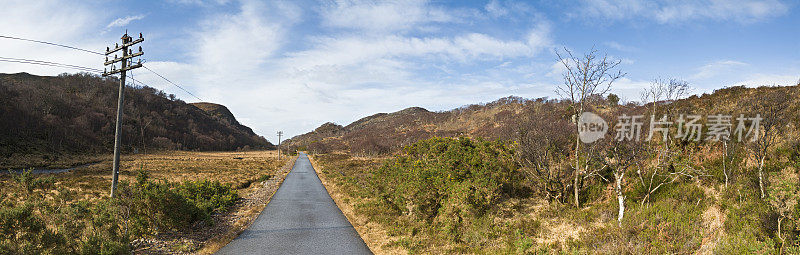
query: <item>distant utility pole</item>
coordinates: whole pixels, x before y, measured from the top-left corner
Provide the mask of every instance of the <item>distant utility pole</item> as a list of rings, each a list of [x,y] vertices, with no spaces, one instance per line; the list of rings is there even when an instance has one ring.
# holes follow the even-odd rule
[[[144,41],[141,32],[139,38],[135,40],[126,33],[122,37],[122,45],[116,44],[114,49],[109,49],[107,46],[105,66],[111,65],[111,71],[107,72],[104,68],[103,76],[107,76],[120,73],[120,80],[116,123],[114,153],[112,175],[112,180],[111,197],[113,197],[117,186],[118,180],[120,154],[121,140],[121,130],[124,102],[124,92],[126,75],[126,71],[132,70],[143,66],[140,58],[136,64],[133,64],[132,58],[143,55],[141,45],[138,52],[134,53],[128,48]],[[107,59],[109,54],[122,50],[122,56],[118,58],[116,54],[112,60]],[[113,64],[117,62],[121,62],[121,67],[117,70]]]
[[[281,157],[281,137],[283,134],[282,130],[277,132],[279,142],[278,147],[279,160]]]

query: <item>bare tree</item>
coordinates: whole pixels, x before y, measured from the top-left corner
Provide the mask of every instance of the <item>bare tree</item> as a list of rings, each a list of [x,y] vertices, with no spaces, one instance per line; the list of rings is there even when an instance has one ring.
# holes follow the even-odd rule
[[[597,50],[593,49],[582,56],[576,56],[569,50],[565,48],[563,53],[555,52],[559,61],[565,68],[563,75],[564,84],[556,89],[556,93],[569,100],[572,105],[573,120],[575,123],[575,129],[576,133],[574,154],[575,158],[574,175],[574,200],[576,207],[580,207],[579,196],[579,183],[581,175],[581,153],[580,140],[578,135],[580,126],[576,124],[579,117],[592,103],[593,96],[602,96],[608,92],[615,81],[623,77],[626,74],[616,69],[622,61],[610,59],[607,55],[599,56]]]
[[[530,183],[550,201],[566,202],[569,193],[570,183],[570,177],[565,164],[561,164],[569,155],[570,141],[569,137],[570,123],[551,114],[557,111],[550,106],[538,112],[532,112],[519,122],[515,138],[519,145],[516,157]]]
[[[663,134],[659,137],[651,130],[653,137],[649,137],[648,141],[649,149],[641,153],[649,153],[654,160],[649,167],[638,167],[637,173],[640,183],[647,192],[641,202],[642,206],[649,200],[650,196],[663,186],[677,181],[682,177],[693,177],[701,172],[692,167],[690,162],[678,157],[683,153],[689,153],[691,156],[692,151],[678,151],[673,145],[674,139],[663,139]],[[653,118],[651,121],[665,117],[674,116],[675,110],[674,102],[688,95],[689,91],[688,82],[678,79],[671,78],[667,79],[656,79],[652,81],[650,87],[644,90],[641,94],[642,101],[646,108]]]
[[[760,193],[762,200],[766,196],[765,192],[763,172],[764,164],[770,150],[775,144],[778,138],[784,131],[790,117],[783,115],[783,110],[787,108],[790,99],[788,94],[782,91],[777,90],[763,93],[756,96],[752,100],[745,103],[741,108],[748,109],[752,109],[751,114],[755,115],[760,118],[758,127],[753,128],[754,141],[750,142],[747,147],[751,156],[757,163],[758,176]]]
[[[734,163],[740,163],[742,159],[741,152],[742,148],[741,144],[736,142],[729,139],[723,141],[722,147],[723,151],[722,157],[723,172],[725,184],[725,188],[727,188],[729,184],[732,173],[734,169]]]
[[[641,92],[642,103],[648,108],[652,115],[656,115],[658,106],[660,105],[664,105],[664,114],[669,115],[673,114],[674,109],[673,102],[687,96],[690,91],[688,83],[686,81],[674,78],[664,79],[659,78],[652,81],[650,87]]]
[[[609,139],[606,145],[602,159],[605,165],[612,171],[614,178],[614,188],[618,203],[618,224],[621,226],[625,211],[625,198],[623,191],[625,184],[625,175],[633,167],[640,165],[644,155],[643,152],[645,149],[644,144],[635,140],[625,140]]]

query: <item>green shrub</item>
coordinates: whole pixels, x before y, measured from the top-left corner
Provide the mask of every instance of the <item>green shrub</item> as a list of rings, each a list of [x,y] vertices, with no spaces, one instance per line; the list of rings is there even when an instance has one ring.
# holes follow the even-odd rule
[[[54,182],[54,178],[52,176],[43,178],[42,177],[38,177],[32,174],[33,169],[27,169],[17,173],[9,170],[9,173],[13,182],[19,187],[26,192],[26,196],[32,194],[35,189],[51,189]]]
[[[178,184],[165,181],[151,181],[145,172],[139,172],[135,183],[120,182],[114,198],[104,198],[91,203],[84,201],[73,202],[75,193],[60,187],[53,200],[45,199],[41,196],[23,196],[22,202],[4,201],[0,210],[0,254],[130,254],[130,241],[132,236],[139,237],[164,231],[191,227],[194,223],[210,219],[211,214],[225,210],[234,204],[239,197],[230,185],[224,185],[216,181],[195,181]],[[22,173],[12,175],[13,182],[26,194],[31,194],[38,189],[46,191],[52,186],[52,179],[32,175],[29,170]]]
[[[778,254],[775,248],[775,244],[772,239],[762,239],[758,237],[758,234],[748,231],[741,231],[739,232],[731,233],[725,236],[717,245],[714,251],[717,254]]]
[[[223,211],[234,204],[238,197],[237,193],[228,185],[224,185],[217,181],[189,181],[179,184],[162,181],[151,181],[145,172],[140,172],[137,177],[137,181],[132,185],[123,182],[120,186],[119,193],[115,202],[121,207],[130,209],[131,232],[135,235],[160,232],[164,230],[169,230],[186,228],[199,221],[208,221],[212,213]]]
[[[699,249],[702,239],[702,214],[704,210],[704,206],[671,199],[661,199],[649,205],[633,209],[626,216],[623,223],[623,232],[631,244],[633,253],[644,254],[654,254],[677,253],[682,254],[691,253]]]
[[[756,183],[752,180],[747,179],[750,183],[746,182],[731,186],[723,194],[720,204],[723,209],[727,211],[726,220],[723,225],[726,234],[715,249],[715,253],[722,254],[772,254],[776,253],[777,244],[772,237],[774,231],[770,229],[775,225],[772,221],[774,215],[769,205],[764,200],[760,199],[760,195]]]
[[[135,183],[129,184],[125,182],[121,182],[119,186],[113,202],[120,207],[130,211],[130,226],[133,235],[137,235],[152,234],[170,230],[188,227],[191,223],[205,218],[201,210],[194,206],[185,198],[176,192],[171,183],[164,181],[151,181],[144,172],[140,172]]]
[[[263,182],[268,180],[273,177],[271,176],[273,175],[265,174],[263,175],[256,180],[259,182]]]
[[[178,186],[177,187],[177,193],[186,199],[187,199],[190,204],[199,209],[207,216],[215,212],[221,212],[234,205],[239,196],[231,187],[231,185],[224,185],[217,181],[212,181],[204,180],[202,181],[187,181]]]
[[[371,184],[378,194],[395,208],[411,218],[424,221],[438,227],[441,232],[454,240],[460,240],[463,233],[463,227],[472,223],[487,213],[491,207],[503,197],[512,195],[518,190],[521,177],[512,158],[514,154],[512,147],[500,141],[473,140],[468,138],[434,138],[423,140],[404,148],[401,154],[385,162],[383,166],[375,170],[372,175]]]
[[[47,253],[52,254],[65,253],[63,245],[66,241],[64,237],[47,228],[44,221],[34,213],[33,205],[29,203],[25,203],[19,206],[0,208],[0,254],[42,254]]]

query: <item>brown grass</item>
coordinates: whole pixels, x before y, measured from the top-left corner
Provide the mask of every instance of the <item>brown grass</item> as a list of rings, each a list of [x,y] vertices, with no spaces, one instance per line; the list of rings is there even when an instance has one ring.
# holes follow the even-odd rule
[[[11,156],[0,158],[0,170],[15,169],[38,168],[64,169],[102,161],[105,160],[110,160],[113,156],[110,154],[87,154],[65,155],[33,154],[27,154],[23,155],[17,154],[12,154]]]
[[[271,175],[284,164],[285,158],[282,162],[278,160],[276,151],[222,152],[200,152],[171,151],[151,154],[124,155],[121,159],[119,181],[133,181],[138,171],[145,171],[154,179],[162,179],[170,181],[203,180],[217,180],[223,183],[228,183],[242,192],[248,193],[247,185],[264,175]],[[106,159],[94,165],[78,168],[68,173],[52,174],[56,179],[56,185],[67,188],[77,192],[79,197],[86,199],[91,199],[108,196],[110,192],[112,159]],[[0,177],[0,189],[7,181],[7,177]]]
[[[282,182],[286,174],[290,171],[296,157],[278,159],[276,151],[218,152],[200,152],[171,151],[147,154],[123,155],[120,167],[120,181],[133,182],[138,171],[145,171],[154,179],[161,179],[176,182],[192,180],[216,180],[233,186],[242,198],[228,213],[214,216],[215,225],[180,233],[167,233],[146,240],[136,247],[136,253],[188,253],[211,254],[232,240],[251,224],[267,203]],[[78,168],[67,173],[38,175],[55,177],[55,186],[63,187],[76,192],[76,201],[85,200],[92,201],[109,195],[111,183],[111,159],[107,158],[94,165]],[[0,198],[15,199],[16,194],[7,174],[0,174]],[[267,181],[259,182],[265,175],[269,177]],[[51,197],[55,191],[49,191],[46,197]]]

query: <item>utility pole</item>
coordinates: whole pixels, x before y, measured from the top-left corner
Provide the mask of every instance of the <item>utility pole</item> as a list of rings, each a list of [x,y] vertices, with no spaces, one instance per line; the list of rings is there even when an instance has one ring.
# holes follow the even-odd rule
[[[103,65],[111,65],[111,70],[109,73],[104,69],[103,77],[120,73],[120,81],[118,99],[118,106],[116,118],[116,122],[112,178],[112,186],[110,196],[113,197],[117,186],[118,180],[119,167],[121,144],[121,129],[124,104],[124,95],[126,72],[143,66],[140,58],[136,64],[133,64],[132,58],[143,55],[141,45],[138,52],[134,53],[128,48],[144,41],[141,32],[139,38],[135,40],[126,33],[122,37],[122,45],[116,44],[114,50],[107,47],[106,54],[106,60]],[[123,55],[118,59],[116,53],[111,61],[108,59],[108,55],[121,50]],[[120,69],[116,69],[114,65],[117,61],[122,63]]]
[[[283,134],[282,130],[277,132],[279,142],[278,147],[278,154],[280,160],[281,157],[281,137]]]

